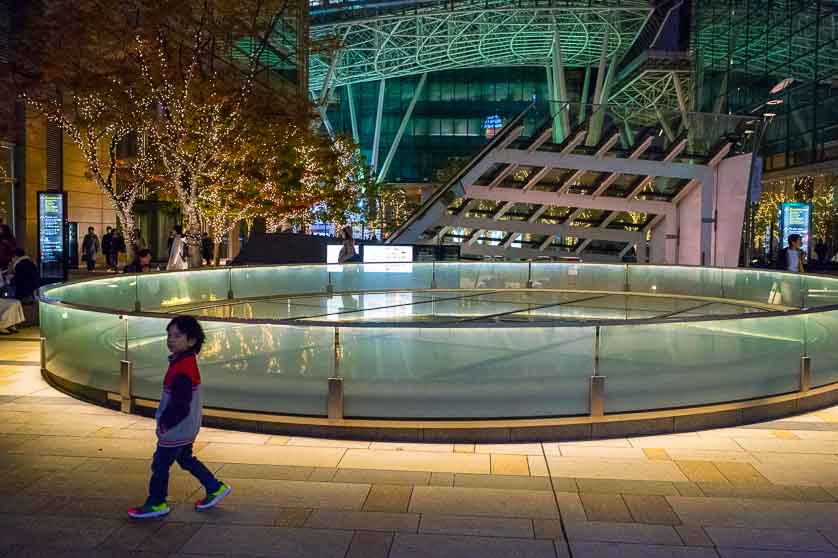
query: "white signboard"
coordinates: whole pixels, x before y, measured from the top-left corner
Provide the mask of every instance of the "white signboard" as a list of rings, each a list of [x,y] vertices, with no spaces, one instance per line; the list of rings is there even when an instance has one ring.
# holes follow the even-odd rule
[[[413,246],[379,245],[372,245],[368,244],[364,245],[363,258],[363,263],[411,263],[413,260]]]
[[[327,245],[327,256],[326,264],[336,264],[340,262],[338,262],[339,254],[342,248],[341,244],[335,245]]]

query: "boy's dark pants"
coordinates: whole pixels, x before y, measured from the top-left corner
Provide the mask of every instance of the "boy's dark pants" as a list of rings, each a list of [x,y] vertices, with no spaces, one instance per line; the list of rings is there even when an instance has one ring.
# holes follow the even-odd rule
[[[208,492],[214,492],[219,489],[220,483],[215,477],[192,453],[193,445],[189,444],[184,446],[174,447],[163,447],[158,445],[153,457],[151,479],[149,485],[149,495],[146,504],[153,505],[158,505],[166,502],[170,467],[175,461],[183,469],[189,472],[198,479]]]

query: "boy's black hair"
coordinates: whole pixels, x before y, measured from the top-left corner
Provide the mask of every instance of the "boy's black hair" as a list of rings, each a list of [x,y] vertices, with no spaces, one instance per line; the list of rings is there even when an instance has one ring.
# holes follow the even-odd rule
[[[137,259],[145,257],[152,255],[150,249],[142,249],[137,252]]]
[[[178,234],[183,235],[183,229],[181,225],[175,225],[173,228],[174,232]]]
[[[797,234],[790,234],[787,239],[789,244],[796,241],[802,240],[802,239],[801,235]]]
[[[193,316],[185,315],[174,317],[166,327],[167,333],[172,326],[176,326],[188,339],[192,339],[196,342],[193,349],[196,354],[199,353],[206,338],[205,334],[199,322]]]

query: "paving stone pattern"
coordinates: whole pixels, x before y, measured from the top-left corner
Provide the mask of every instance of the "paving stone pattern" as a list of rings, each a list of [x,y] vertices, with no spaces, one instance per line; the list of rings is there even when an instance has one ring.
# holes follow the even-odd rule
[[[198,482],[174,466],[170,486],[171,515],[161,520],[138,522],[127,519],[125,508],[143,502],[154,444],[153,421],[80,402],[50,388],[39,377],[37,331],[25,330],[24,336],[0,337],[0,540],[0,557],[37,556],[180,556],[387,558],[478,558],[739,557],[838,557],[838,407],[768,423],[684,434],[579,442],[511,444],[408,444],[331,440],[202,429],[195,451],[234,491],[218,509],[196,514],[191,503],[202,494]]]

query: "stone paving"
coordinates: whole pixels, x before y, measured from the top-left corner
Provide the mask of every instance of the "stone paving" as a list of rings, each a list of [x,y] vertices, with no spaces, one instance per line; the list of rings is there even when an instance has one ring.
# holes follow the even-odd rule
[[[234,432],[205,428],[199,436],[195,451],[234,490],[221,507],[200,514],[190,505],[202,492],[197,482],[175,466],[169,492],[174,511],[163,520],[130,521],[124,511],[144,499],[154,444],[153,421],[78,402],[51,389],[39,377],[37,332],[31,329],[0,339],[0,555],[7,556],[220,556],[304,558],[479,558],[740,557],[838,557],[838,408],[752,426],[675,435],[569,443],[489,445],[473,444],[410,444],[328,440]]]

